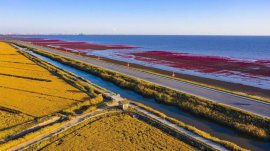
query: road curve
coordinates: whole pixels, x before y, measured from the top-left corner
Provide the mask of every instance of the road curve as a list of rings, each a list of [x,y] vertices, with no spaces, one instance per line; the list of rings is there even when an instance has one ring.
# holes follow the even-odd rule
[[[216,90],[199,86],[197,85],[188,83],[173,79],[149,73],[144,72],[123,66],[110,63],[105,61],[93,59],[89,57],[82,56],[71,53],[67,53],[53,49],[48,48],[30,44],[23,42],[19,42],[19,43],[27,45],[30,47],[36,48],[66,57],[74,59],[100,67],[111,70],[134,77],[154,83],[160,85],[177,90],[183,92],[196,96],[203,98],[219,103],[229,106],[233,107],[253,113],[263,117],[270,118],[270,103],[268,103],[253,99]]]

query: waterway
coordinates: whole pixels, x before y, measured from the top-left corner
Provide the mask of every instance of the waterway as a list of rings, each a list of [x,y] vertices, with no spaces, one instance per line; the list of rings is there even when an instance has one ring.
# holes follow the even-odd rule
[[[263,141],[259,140],[240,134],[233,130],[229,128],[220,125],[203,118],[192,115],[185,112],[176,107],[157,103],[154,99],[146,98],[132,91],[121,88],[110,82],[106,81],[99,77],[83,71],[56,61],[49,58],[30,51],[29,53],[38,57],[43,60],[52,64],[58,67],[73,73],[86,79],[93,83],[105,88],[111,91],[121,95],[121,96],[130,100],[139,102],[144,104],[154,109],[164,113],[168,116],[172,117],[206,132],[211,134],[213,136],[226,140],[233,142],[245,148],[258,151],[262,150],[266,150],[270,149],[270,141]]]

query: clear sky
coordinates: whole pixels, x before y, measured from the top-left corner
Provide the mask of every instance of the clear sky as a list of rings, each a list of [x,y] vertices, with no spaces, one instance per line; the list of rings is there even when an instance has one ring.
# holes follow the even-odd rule
[[[80,33],[89,34],[153,34],[194,35],[270,35],[270,0],[0,0],[0,34],[76,34]]]

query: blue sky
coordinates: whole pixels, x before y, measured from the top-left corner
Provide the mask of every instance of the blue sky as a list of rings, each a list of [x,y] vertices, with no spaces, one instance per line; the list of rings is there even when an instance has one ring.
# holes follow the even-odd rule
[[[270,0],[0,0],[0,34],[75,34],[79,33],[90,34],[147,34],[200,35],[270,35]]]

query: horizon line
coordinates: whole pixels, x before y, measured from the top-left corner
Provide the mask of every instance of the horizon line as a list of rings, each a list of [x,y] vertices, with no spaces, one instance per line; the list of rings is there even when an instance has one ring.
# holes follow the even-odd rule
[[[0,34],[0,36],[77,36],[75,35],[80,36],[240,36],[246,36],[263,37],[269,37],[270,35],[251,35],[231,34],[232,35],[226,34],[82,34],[84,33],[76,34],[56,34],[50,33],[52,34]]]

